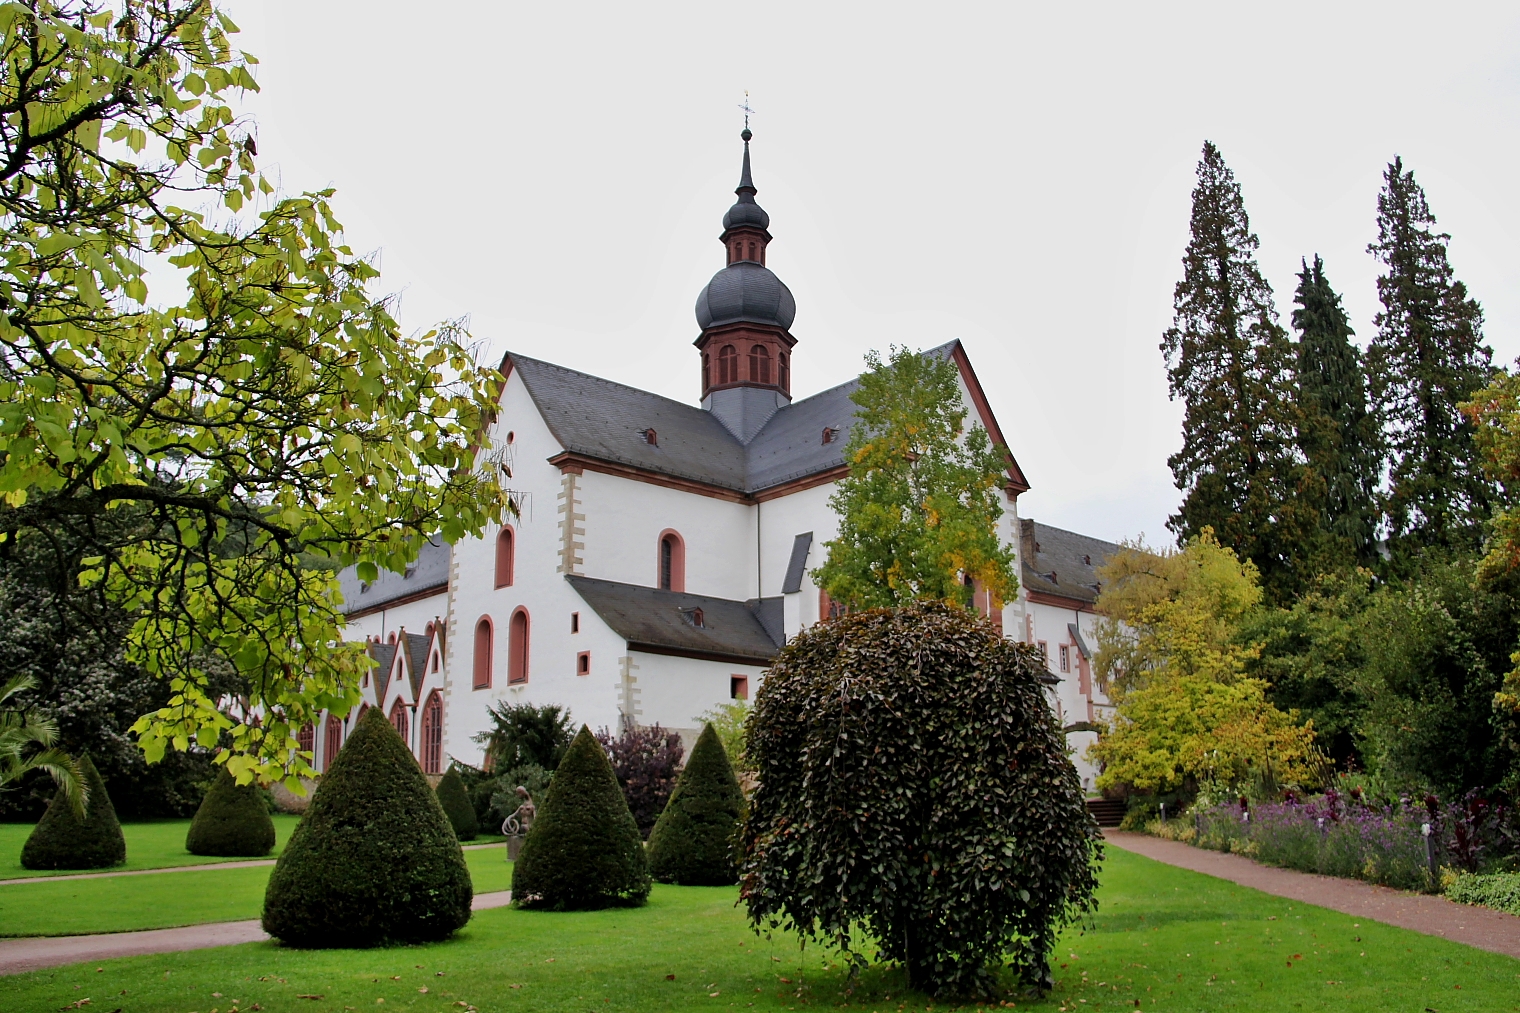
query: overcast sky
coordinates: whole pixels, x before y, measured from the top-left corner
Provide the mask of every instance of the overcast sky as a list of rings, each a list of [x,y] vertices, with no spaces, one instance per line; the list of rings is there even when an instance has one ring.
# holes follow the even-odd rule
[[[1031,487],[1019,513],[1097,536],[1170,541],[1164,522],[1179,501],[1165,459],[1179,444],[1180,407],[1169,402],[1158,340],[1170,321],[1197,159],[1205,137],[1217,143],[1241,182],[1266,273],[1286,323],[1300,259],[1320,252],[1363,344],[1372,336],[1377,265],[1367,254],[1382,170],[1396,153],[1414,170],[1450,243],[1454,269],[1483,305],[1497,362],[1520,356],[1520,175],[1517,170],[1518,5],[1369,4],[1133,5],[415,3],[260,0],[231,4],[263,92],[252,101],[262,161],[289,190],[332,186],[352,244],[380,255],[384,289],[403,293],[401,317],[408,329],[463,315],[493,357],[510,348],[694,403],[699,396],[693,300],[724,259],[716,237],[739,173],[742,95],[750,91],[755,179],[775,237],[767,262],[797,296],[794,394],[804,396],[853,376],[868,349],[963,340]]]

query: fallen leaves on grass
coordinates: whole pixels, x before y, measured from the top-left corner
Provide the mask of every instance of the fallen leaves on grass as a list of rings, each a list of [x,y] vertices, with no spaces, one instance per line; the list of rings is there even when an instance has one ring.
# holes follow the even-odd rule
[[[311,1000],[322,1000],[325,995],[317,994],[297,994],[295,998],[299,998]]]
[[[87,1005],[91,1004],[91,999],[86,997],[60,1008],[60,1011],[63,1011],[82,1008]]]

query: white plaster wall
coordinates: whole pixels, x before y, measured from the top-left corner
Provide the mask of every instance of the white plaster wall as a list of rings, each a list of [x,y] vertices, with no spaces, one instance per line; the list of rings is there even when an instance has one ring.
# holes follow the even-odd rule
[[[1090,696],[1081,692],[1077,650],[1070,636],[1068,624],[1076,622],[1089,649],[1096,650],[1095,627],[1098,617],[1090,612],[1057,607],[1041,603],[1029,603],[1028,608],[1033,621],[1033,642],[1043,641],[1047,644],[1049,670],[1063,681],[1053,690],[1052,699],[1063,724],[1089,720],[1088,704],[1091,699],[1094,720],[1102,720],[1112,716],[1113,710],[1106,695],[1100,690],[1093,676]],[[1086,758],[1087,749],[1096,741],[1096,733],[1080,732],[1067,735],[1067,743],[1074,751],[1072,758],[1085,788],[1092,790],[1098,772],[1096,765]],[[1059,671],[1059,647],[1064,644],[1071,646],[1071,672]]]
[[[410,632],[419,634],[424,632],[428,622],[447,616],[449,596],[447,589],[439,589],[438,593],[423,599],[384,609],[352,620],[344,627],[345,640],[363,640],[367,637],[375,637],[383,641],[392,633],[398,633],[403,628]]]
[[[679,533],[685,545],[685,591],[738,600],[756,597],[755,562],[756,548],[753,507],[657,485],[587,471],[580,479],[585,528],[584,573],[593,577],[649,587],[658,586],[658,537],[668,528]]]
[[[646,725],[658,724],[669,729],[692,733],[691,739],[700,728],[697,716],[717,706],[731,703],[729,678],[733,675],[748,676],[750,699],[754,696],[764,669],[758,665],[745,665],[635,652],[630,652],[643,712],[639,723]]]

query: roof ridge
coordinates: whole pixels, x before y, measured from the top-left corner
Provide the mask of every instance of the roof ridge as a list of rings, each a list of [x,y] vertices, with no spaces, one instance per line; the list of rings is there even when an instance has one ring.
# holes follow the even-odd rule
[[[610,386],[665,402],[675,407],[698,413],[709,414],[706,410],[697,405],[667,397],[656,392],[651,391],[551,362],[508,351],[506,355],[515,362],[524,361],[578,376]]]

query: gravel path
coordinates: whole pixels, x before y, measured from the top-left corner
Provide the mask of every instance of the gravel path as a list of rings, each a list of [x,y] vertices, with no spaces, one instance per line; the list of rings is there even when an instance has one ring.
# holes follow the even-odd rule
[[[1316,875],[1262,865],[1242,856],[1203,849],[1142,834],[1107,830],[1104,839],[1114,846],[1165,863],[1226,880],[1271,894],[1461,943],[1520,959],[1520,917],[1484,908],[1454,903],[1440,896],[1408,893],[1356,880]]]
[[[40,876],[0,880],[0,886],[113,877],[201,871],[220,869],[243,868],[276,865],[276,859],[255,860],[215,863],[146,869],[74,874],[55,876]],[[463,845],[461,850],[474,850],[504,846],[504,841],[484,844]]]
[[[168,953],[267,940],[259,920],[214,923],[164,929],[82,936],[0,939],[0,975],[14,974],[80,962],[89,962],[121,957]],[[477,911],[505,906],[511,902],[510,890],[475,895],[471,909]]]

